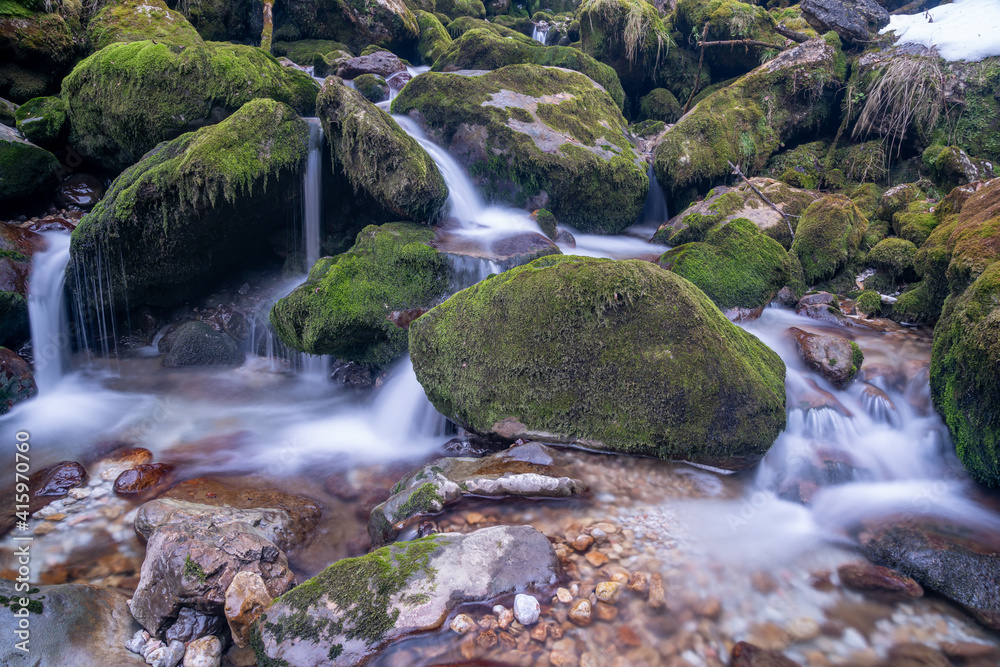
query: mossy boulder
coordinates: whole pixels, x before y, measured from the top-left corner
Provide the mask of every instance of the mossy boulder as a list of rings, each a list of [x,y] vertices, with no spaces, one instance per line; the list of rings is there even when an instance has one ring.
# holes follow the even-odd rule
[[[457,39],[470,30],[477,29],[486,29],[498,35],[520,43],[531,45],[539,44],[530,38],[530,29],[527,34],[505,26],[497,22],[492,22],[470,17],[461,17],[447,23],[443,22],[452,38]]]
[[[262,17],[260,5],[253,5],[251,0],[200,0],[196,3],[169,0],[168,5],[181,12],[205,41],[227,41],[243,43],[260,42]],[[286,23],[274,31],[274,39],[293,40],[298,39],[299,31],[293,24]]]
[[[392,102],[393,113],[410,115],[463,164],[491,197],[522,206],[543,192],[550,198],[546,207],[562,222],[588,232],[615,233],[634,223],[645,201],[649,184],[645,166],[624,134],[628,126],[617,105],[607,92],[587,77],[575,71],[532,65],[511,65],[485,74],[469,75],[428,72],[414,78]]]
[[[766,305],[789,280],[791,268],[787,252],[778,242],[763,234],[753,222],[742,218],[737,218],[709,231],[703,242],[687,243],[670,250],[659,258],[659,265],[680,275],[694,283],[723,310],[734,309],[752,310]]]
[[[466,32],[452,42],[448,49],[435,62],[432,70],[438,72],[448,72],[460,70],[493,70],[516,64],[531,64],[564,68],[580,72],[602,86],[621,109],[624,104],[624,92],[614,70],[574,48],[557,46],[546,47],[534,42],[529,44],[508,39],[486,29],[474,29]]]
[[[993,164],[987,160],[972,157],[958,146],[944,146],[936,144],[926,148],[921,157],[923,163],[931,173],[933,180],[947,190],[979,180],[990,179],[994,177],[994,171]]]
[[[461,17],[470,17],[483,20],[486,16],[486,8],[481,0],[436,0],[436,11],[444,14],[453,19]]]
[[[27,339],[30,335],[29,321],[26,297],[14,290],[4,289],[0,291],[0,345],[6,345],[15,346]],[[12,260],[8,257],[4,257],[0,259],[0,264],[6,264]],[[6,272],[7,266],[1,266],[0,271]],[[10,285],[3,285],[4,288],[13,287]],[[25,271],[29,267],[25,266]]]
[[[101,8],[87,26],[87,36],[94,49],[99,50],[113,43],[152,40],[181,47],[201,46],[205,42],[196,30],[180,12],[171,10],[163,0],[114,0]]]
[[[816,141],[803,144],[776,154],[769,160],[765,168],[765,172],[768,176],[782,181],[793,187],[807,189],[814,189],[818,187],[824,172],[824,160],[828,150],[828,143],[824,141]]]
[[[749,184],[741,182],[737,187],[720,186],[712,189],[703,200],[692,205],[660,227],[652,241],[674,246],[704,240],[705,235],[715,226],[739,218],[750,220],[763,232],[787,249],[792,244],[792,231],[797,226],[799,218],[806,209],[818,199],[819,193],[791,187],[782,182],[762,177],[753,177]],[[782,212],[777,211],[763,201],[750,185],[756,188]]]
[[[682,108],[676,97],[669,90],[662,88],[656,88],[641,98],[640,103],[640,117],[647,120],[657,120],[669,124],[674,123],[682,114]]]
[[[919,200],[910,203],[905,209],[897,212],[893,215],[892,222],[893,229],[897,235],[919,246],[925,242],[939,222],[938,217],[935,213],[936,202],[924,200]]]
[[[433,65],[440,56],[445,53],[452,42],[451,36],[442,24],[433,14],[423,11],[416,12],[420,35],[417,49],[421,60],[426,64]]]
[[[678,0],[674,17],[674,25],[681,35],[690,36],[700,40],[706,23],[708,27],[707,41],[750,39],[776,45],[773,49],[758,45],[742,47],[710,47],[705,50],[705,59],[718,74],[727,78],[750,71],[759,65],[763,59],[777,54],[785,40],[775,32],[776,19],[763,7],[732,0]]]
[[[884,273],[894,282],[898,279],[911,280],[915,277],[914,265],[918,247],[910,241],[899,238],[888,238],[881,241],[870,250],[865,259],[870,266]]]
[[[935,143],[956,145],[994,163],[1000,162],[1000,101],[995,93],[1000,87],[1000,57],[992,57],[976,62],[953,62],[946,65],[949,74],[954,76],[964,102],[961,113],[955,119],[943,114],[934,135]]]
[[[787,332],[794,341],[800,356],[807,367],[822,376],[837,388],[842,389],[856,377],[862,366],[864,356],[862,351],[856,343],[840,336],[816,334],[807,332],[793,326]]]
[[[891,223],[895,214],[901,211],[905,211],[912,202],[925,197],[917,183],[905,183],[888,188],[884,193],[874,217]]]
[[[260,665],[327,665],[339,667],[362,664],[389,643],[410,634],[439,629],[452,609],[466,602],[488,602],[502,596],[534,589],[536,596],[556,581],[560,564],[546,536],[529,526],[494,526],[463,535],[447,533],[389,545],[359,557],[337,561],[317,575],[278,598],[258,621],[250,639]]]
[[[837,66],[838,47],[816,38],[788,50],[728,86],[710,95],[699,103],[663,136],[655,151],[655,166],[657,177],[674,209],[683,207],[715,182],[731,173],[730,162],[741,166],[745,172],[759,171],[782,144],[792,142],[797,135],[824,122],[832,109],[823,96],[823,91],[842,82]]]
[[[402,355],[407,347],[407,332],[389,321],[391,312],[431,306],[447,294],[452,276],[444,254],[431,247],[434,231],[426,227],[402,223],[366,227],[359,233],[355,245],[347,252],[331,258],[323,258],[312,268],[308,280],[274,305],[270,317],[272,325],[281,339],[292,348],[319,355],[329,355],[375,367],[384,367]]]
[[[0,96],[20,104],[35,97],[58,93],[59,83],[85,45],[78,15],[74,17],[71,4],[67,2],[51,13],[44,12],[44,5],[40,2],[29,8],[9,0],[0,5]]]
[[[31,99],[19,107],[15,115],[18,130],[30,141],[39,145],[51,147],[63,136],[66,125],[66,106],[59,97],[41,97]]]
[[[262,98],[248,103],[226,120],[161,144],[113,181],[105,197],[85,216],[73,233],[71,255],[74,265],[96,281],[99,267],[111,262],[117,268],[106,275],[98,294],[115,309],[145,305],[168,307],[200,294],[211,282],[252,259],[266,248],[268,235],[286,228],[289,209],[297,205],[301,182],[300,173],[308,154],[308,126],[287,105]],[[85,285],[82,293],[90,294],[91,285]]]
[[[745,469],[760,460],[785,424],[784,364],[776,354],[752,336],[729,322],[703,292],[685,279],[648,262],[559,256],[543,258],[489,278],[455,295],[414,322],[410,328],[410,349],[416,375],[437,410],[477,434],[511,440],[519,438],[578,444],[589,448],[694,461],[731,469]]]
[[[355,89],[366,99],[374,104],[381,102],[389,98],[389,85],[383,77],[375,74],[362,74],[353,80]]]
[[[236,367],[242,364],[245,357],[237,342],[227,334],[216,330],[204,322],[190,321],[179,326],[171,335],[171,343],[162,364],[167,367],[214,366]]]
[[[816,201],[804,211],[799,221],[791,250],[798,258],[802,266],[806,283],[812,284],[831,278],[854,258],[867,229],[868,222],[850,199],[842,195],[827,195]]]
[[[417,142],[403,131],[388,114],[348,87],[337,77],[328,77],[324,83],[318,99],[316,112],[322,122],[333,162],[352,184],[356,192],[363,192],[384,208],[389,219],[405,220],[427,223],[437,219],[448,196],[448,191],[442,176],[431,158]]]
[[[932,397],[936,407],[948,426],[959,457],[971,476],[980,482],[992,486],[1000,486],[1000,373],[996,372],[1000,364],[1000,263],[993,262],[961,295],[950,297],[946,302],[935,332],[930,375]]]
[[[148,41],[109,45],[81,62],[63,82],[62,96],[67,105],[71,126],[70,142],[79,153],[110,169],[120,170],[134,163],[160,141],[220,120],[252,99],[270,98],[287,104],[304,115],[312,115],[317,91],[316,84],[308,74],[296,69],[283,67],[271,56],[258,48],[231,44],[208,44],[204,46],[184,48]]]
[[[420,33],[416,17],[402,0],[372,0],[368,3],[355,0],[289,0],[285,6],[288,15],[299,29],[302,37],[308,39],[336,40],[345,44],[356,54],[369,45],[382,46],[406,57],[414,50]]]
[[[336,56],[341,53],[347,54],[347,59],[354,57],[349,48],[343,43],[331,40],[298,40],[289,42],[281,41],[275,41],[272,45],[272,53],[276,56],[283,56],[302,66],[314,65],[318,61],[323,61],[324,56]],[[323,75],[314,72],[318,77]]]
[[[0,124],[0,202],[7,202],[32,196],[53,189],[58,183],[57,176],[61,169],[61,165],[54,155],[24,139],[12,128]]]
[[[0,123],[8,126],[9,127],[16,127],[16,117],[15,115],[19,105],[4,99],[0,98]]]

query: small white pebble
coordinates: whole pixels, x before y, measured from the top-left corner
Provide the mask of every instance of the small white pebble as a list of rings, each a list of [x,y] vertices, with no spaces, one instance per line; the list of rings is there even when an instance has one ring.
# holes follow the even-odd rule
[[[478,627],[473,619],[466,614],[459,614],[451,622],[450,627],[453,631],[459,634],[464,634],[477,627]]]
[[[524,594],[516,594],[514,602],[514,614],[517,620],[523,625],[531,625],[537,622],[540,614],[540,605],[536,598],[530,595]]]

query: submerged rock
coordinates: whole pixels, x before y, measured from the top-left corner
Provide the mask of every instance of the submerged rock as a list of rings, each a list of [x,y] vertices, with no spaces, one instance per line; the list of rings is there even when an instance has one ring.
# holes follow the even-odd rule
[[[440,512],[444,507],[469,496],[499,498],[510,497],[563,498],[582,493],[587,487],[582,481],[560,474],[559,466],[554,466],[553,450],[538,443],[529,443],[483,458],[442,458],[427,464],[405,476],[392,488],[392,496],[372,510],[368,526],[369,536],[377,547],[395,539],[408,520],[424,514]]]
[[[788,331],[795,342],[800,355],[808,367],[821,375],[838,388],[843,388],[854,379],[861,368],[864,356],[859,346],[854,342],[838,336],[813,334],[792,326]]]
[[[413,221],[423,223],[436,221],[447,198],[448,190],[438,169],[424,149],[401,129],[386,113],[363,97],[358,91],[348,88],[338,77],[328,77],[324,83],[318,99],[316,112],[322,121],[334,163],[353,185],[355,192],[364,192],[385,209],[389,219]]]
[[[844,586],[853,590],[878,594],[886,594],[894,596],[899,599],[923,597],[923,589],[915,580],[891,569],[865,562],[843,564],[837,569],[838,577]]]
[[[288,209],[296,199],[302,184],[299,174],[308,153],[308,126],[287,105],[264,99],[251,101],[222,123],[190,133],[157,147],[116,179],[107,194],[81,222],[73,233],[71,255],[74,267],[91,269],[86,275],[95,276],[108,261],[121,268],[111,272],[101,287],[102,298],[118,309],[143,305],[170,307],[199,294],[207,284],[250,259],[265,248],[270,231],[284,229]]]
[[[359,233],[355,245],[347,252],[332,258],[323,258],[312,268],[308,280],[274,305],[270,317],[274,329],[285,344],[311,354],[326,355],[371,366],[386,366],[404,353],[407,347],[407,332],[390,321],[391,312],[430,306],[446,294],[450,284],[451,271],[444,254],[431,247],[434,231],[426,227],[403,223],[367,227]]]
[[[70,489],[85,485],[88,479],[87,471],[81,464],[71,461],[62,461],[37,471],[30,476],[29,483],[31,497],[30,511],[34,512],[55,499],[67,495]]]
[[[605,90],[584,75],[570,70],[526,64],[508,66],[492,72],[441,73],[427,72],[413,79],[392,103],[393,113],[410,115],[455,156],[484,187],[488,197],[522,206],[543,193],[550,199],[546,207],[561,221],[589,232],[616,233],[635,222],[649,191],[646,169],[624,134],[628,126],[618,107]]]
[[[545,588],[555,583],[559,562],[547,538],[529,526],[486,528],[467,535],[443,534],[384,547],[364,556],[338,561],[316,576],[277,599],[258,622],[253,644],[260,663],[284,662],[302,667],[355,665],[374,654],[391,641],[410,634],[439,628],[452,608],[464,602],[487,601],[505,594]]]
[[[33,587],[28,592],[17,590],[14,581],[0,579],[0,630],[7,639],[0,644],[0,663],[7,665],[23,664],[42,665],[105,665],[141,667],[146,664],[143,658],[127,650],[124,645],[140,628],[131,615],[125,597],[107,587],[82,584],[69,584]],[[21,609],[20,598],[28,598],[27,617],[30,639],[27,653],[17,649],[19,621],[26,617],[14,615]],[[25,655],[29,656],[30,662],[24,660]]]
[[[270,98],[287,104],[303,114],[312,115],[317,91],[314,80],[304,72],[280,66],[270,55],[257,48],[231,44],[209,44],[181,49],[164,43],[142,41],[109,45],[78,64],[64,82],[62,96],[68,107],[71,127],[70,142],[80,154],[111,170],[122,170],[137,162],[161,141],[209,124],[217,123],[250,101],[259,98]],[[286,145],[276,145],[269,152],[289,151]],[[241,184],[244,188],[252,178],[248,173]]]
[[[457,294],[415,321],[410,328],[411,354],[416,374],[432,404],[442,413],[475,433],[513,440],[519,438],[571,443],[591,448],[696,461],[730,469],[745,469],[760,460],[785,424],[784,365],[778,356],[755,338],[729,322],[705,295],[686,279],[646,262],[553,256],[493,276]]]
[[[215,329],[204,322],[190,321],[182,324],[172,333],[169,347],[163,360],[163,365],[167,367],[212,366],[236,367],[243,363],[245,356],[238,344],[232,337]]]
[[[703,242],[685,243],[664,253],[658,261],[659,265],[688,279],[700,288],[722,309],[754,309],[766,306],[791,277],[791,263],[788,255],[778,242],[765,235],[750,220],[738,218],[710,229]]]

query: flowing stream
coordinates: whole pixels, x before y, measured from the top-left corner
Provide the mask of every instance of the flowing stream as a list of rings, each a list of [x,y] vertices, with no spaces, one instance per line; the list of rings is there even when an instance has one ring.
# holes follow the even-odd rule
[[[63,376],[69,361],[69,339],[65,297],[66,269],[70,260],[70,236],[62,232],[47,232],[45,236],[47,247],[34,255],[29,290],[28,306],[34,359],[35,381],[41,393],[47,393],[53,390]]]

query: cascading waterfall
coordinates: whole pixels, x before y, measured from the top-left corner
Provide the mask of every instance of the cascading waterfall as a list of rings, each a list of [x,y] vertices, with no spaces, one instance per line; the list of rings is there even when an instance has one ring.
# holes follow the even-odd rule
[[[659,184],[652,163],[647,168],[647,175],[649,179],[649,191],[638,223],[628,229],[625,233],[647,239],[651,238],[662,224],[666,223],[669,219],[669,213],[666,198]]]
[[[319,118],[306,118],[309,128],[309,150],[303,184],[303,228],[305,261],[307,272],[318,261],[321,252],[322,198],[322,187],[321,183],[322,167],[323,128]]]
[[[550,25],[543,23],[539,24],[534,24],[533,30],[531,35],[532,39],[544,45],[547,45],[548,36],[550,29]]]
[[[65,295],[66,270],[70,260],[70,235],[60,232],[49,232],[44,235],[47,245],[46,249],[34,255],[29,287],[28,306],[34,362],[34,377],[40,393],[48,392],[59,382],[68,366],[70,342]]]

